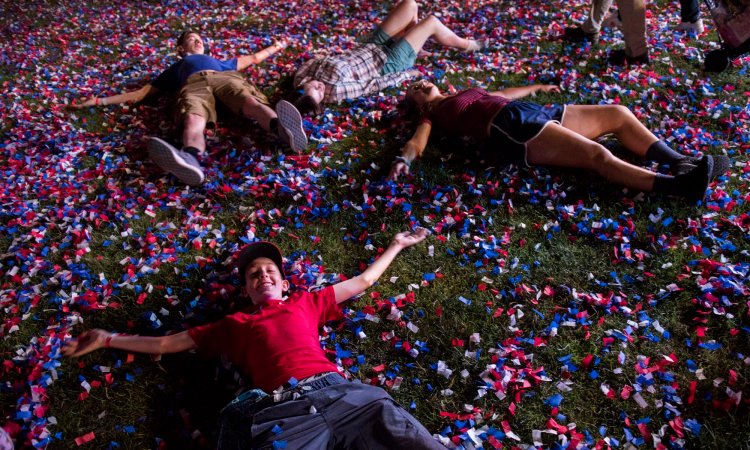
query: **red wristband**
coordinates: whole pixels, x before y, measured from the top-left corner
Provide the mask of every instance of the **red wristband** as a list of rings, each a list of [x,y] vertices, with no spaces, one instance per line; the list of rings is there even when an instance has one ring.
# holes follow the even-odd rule
[[[95,98],[95,105],[98,105],[96,106],[100,105],[100,98],[96,97],[98,98]]]
[[[112,339],[116,335],[114,334],[110,334],[105,340],[104,348],[110,348]]]

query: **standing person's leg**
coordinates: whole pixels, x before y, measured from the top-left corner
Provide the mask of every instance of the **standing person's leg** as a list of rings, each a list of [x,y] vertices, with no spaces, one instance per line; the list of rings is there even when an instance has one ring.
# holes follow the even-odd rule
[[[625,42],[625,49],[612,52],[610,59],[610,63],[617,65],[621,65],[626,62],[630,64],[642,64],[648,62],[648,52],[646,32],[646,27],[645,0],[618,0],[617,4],[622,18],[622,30]]]
[[[564,31],[564,40],[571,42],[590,41],[594,43],[598,43],[599,35],[604,20],[614,0],[593,0],[591,4],[587,18],[580,26],[566,27]]]
[[[700,16],[699,1],[697,0],[680,0],[681,10],[681,22],[689,22],[693,23],[699,20]]]
[[[587,19],[582,23],[581,27],[585,33],[599,33],[603,22],[614,0],[593,0],[591,6]]]
[[[679,31],[692,32],[699,34],[703,33],[704,29],[704,25],[702,20],[700,17],[700,6],[698,0],[680,0],[681,10],[681,23],[676,26],[675,30]]]

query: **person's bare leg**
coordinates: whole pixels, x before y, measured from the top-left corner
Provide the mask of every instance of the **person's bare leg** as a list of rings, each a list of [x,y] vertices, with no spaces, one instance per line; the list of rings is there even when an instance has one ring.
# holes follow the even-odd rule
[[[256,120],[265,131],[272,131],[270,126],[271,120],[277,118],[276,112],[271,108],[252,97],[248,97],[242,105],[241,112],[244,117]]]
[[[182,138],[184,147],[193,147],[197,149],[202,153],[205,152],[206,147],[205,142],[204,131],[207,123],[206,119],[199,115],[193,113],[189,113],[184,117]]]
[[[649,192],[653,190],[656,174],[643,168],[628,163],[616,157],[606,148],[582,135],[555,123],[549,123],[539,135],[527,143],[527,160],[529,164],[587,169],[594,171],[610,182],[643,191]]]
[[[651,145],[660,140],[642,124],[628,108],[618,105],[567,105],[562,122],[562,126],[579,134],[589,139],[595,139],[611,133],[617,137],[626,149],[639,156],[643,157]]]
[[[460,37],[442,23],[439,19],[434,16],[430,15],[408,31],[403,37],[417,53],[421,50],[426,41],[431,37],[441,45],[462,50],[478,50],[482,46],[476,41]]]
[[[387,34],[393,38],[398,39],[405,33],[416,25],[418,21],[418,6],[415,0],[402,0],[391,10],[385,20],[380,24],[380,28]]]

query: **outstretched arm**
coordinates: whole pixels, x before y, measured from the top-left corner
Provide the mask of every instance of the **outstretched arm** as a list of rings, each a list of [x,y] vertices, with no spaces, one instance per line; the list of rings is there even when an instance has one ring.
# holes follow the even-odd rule
[[[337,284],[333,286],[336,300],[338,304],[361,293],[373,285],[384,272],[401,250],[412,246],[420,242],[426,238],[429,232],[426,228],[418,228],[414,233],[408,232],[403,232],[396,235],[390,245],[382,255],[361,274],[355,277]]]
[[[115,348],[133,352],[153,354],[175,353],[195,348],[196,344],[186,331],[162,337],[152,337],[132,335],[119,335],[99,329],[94,329],[83,333],[76,338],[66,342],[63,348],[63,354],[69,357],[77,357],[102,348]]]
[[[80,102],[73,103],[69,107],[76,108],[80,108],[94,106],[116,104],[131,102],[139,102],[148,96],[158,93],[158,89],[149,83],[137,90],[103,98],[93,97],[84,99]]]
[[[411,162],[420,156],[423,152],[427,144],[431,130],[432,125],[428,122],[422,122],[417,128],[413,136],[404,146],[402,150],[402,154],[393,161],[389,175],[389,180],[395,180],[402,175],[408,175]]]
[[[283,49],[287,46],[287,42],[284,40],[276,42],[272,45],[257,52],[251,55],[240,56],[237,61],[237,70],[240,72],[251,65],[257,64],[263,61],[272,55]]]
[[[492,95],[501,96],[512,99],[516,99],[535,94],[537,92],[560,92],[560,87],[556,85],[529,85],[531,86],[513,87],[489,93]]]

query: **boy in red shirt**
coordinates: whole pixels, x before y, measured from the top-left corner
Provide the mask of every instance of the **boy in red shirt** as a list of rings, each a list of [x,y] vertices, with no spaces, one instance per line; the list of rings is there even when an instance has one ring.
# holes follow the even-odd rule
[[[252,243],[241,252],[238,263],[243,294],[252,300],[252,307],[227,316],[219,321],[168,336],[152,337],[119,335],[96,329],[84,333],[65,344],[64,353],[68,356],[79,356],[101,348],[112,348],[152,354],[172,353],[193,349],[212,355],[224,355],[250,377],[258,388],[237,398],[221,412],[218,448],[224,449],[271,448],[301,448],[436,449],[443,448],[417,420],[401,407],[383,390],[375,386],[347,382],[320,348],[318,329],[322,324],[341,317],[340,303],[363,292],[378,279],[400,251],[424,240],[428,233],[424,228],[413,233],[405,232],[397,234],[385,252],[360,275],[313,293],[299,291],[283,298],[290,285],[284,275],[281,251],[269,242]]]

